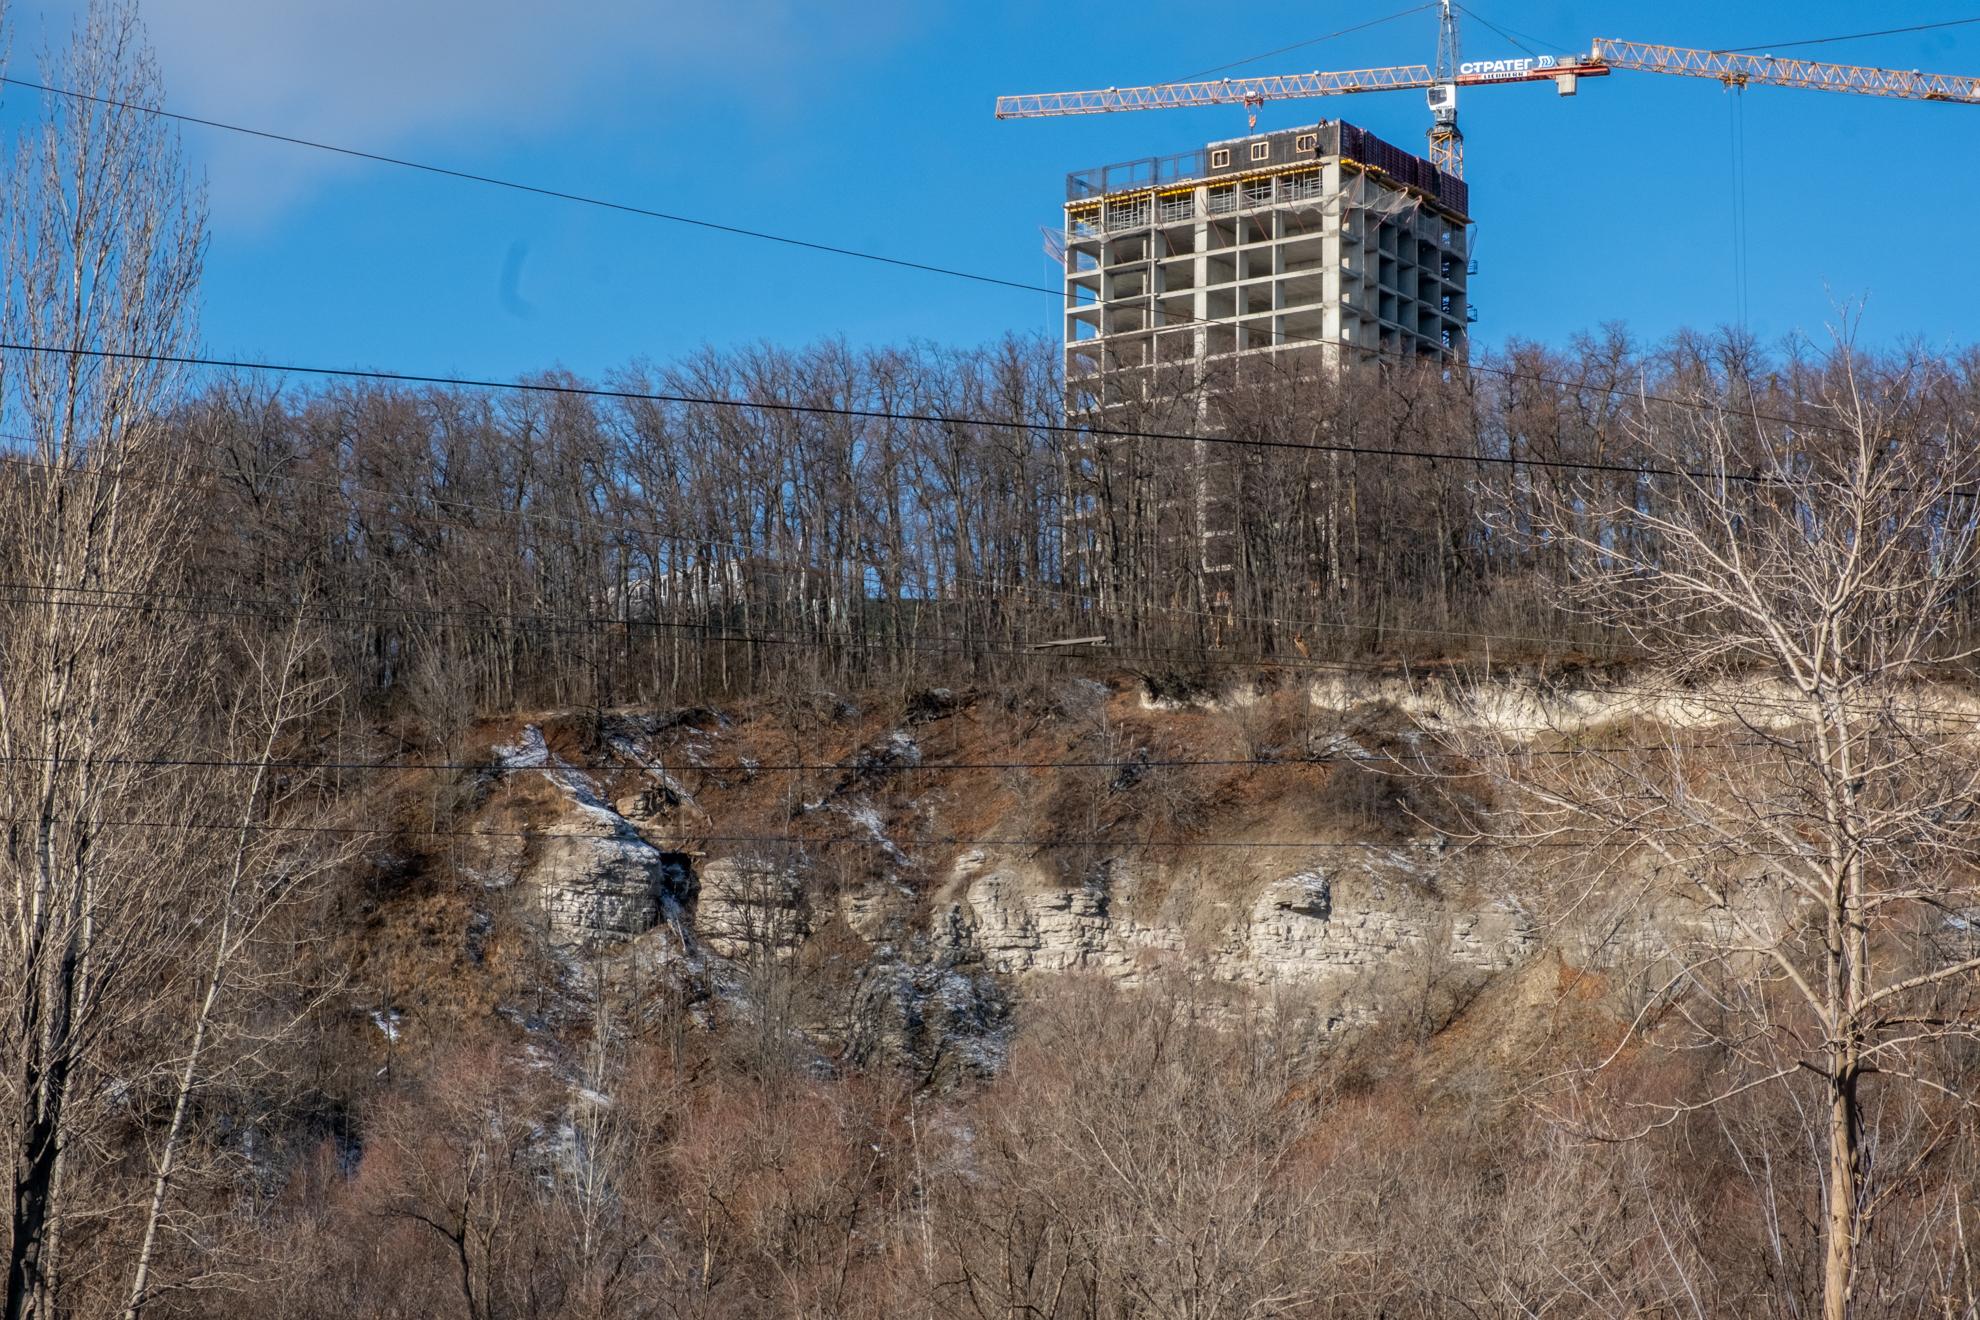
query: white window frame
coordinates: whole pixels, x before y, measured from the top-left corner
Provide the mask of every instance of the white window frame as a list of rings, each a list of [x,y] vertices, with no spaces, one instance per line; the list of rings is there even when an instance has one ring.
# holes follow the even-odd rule
[[[1317,134],[1302,134],[1296,138],[1296,150],[1308,151],[1317,149]]]
[[[1250,155],[1251,162],[1255,163],[1269,160],[1271,152],[1270,141],[1261,141],[1251,144]]]
[[[1230,164],[1230,148],[1218,148],[1212,150],[1210,154],[1210,165],[1212,169],[1227,168]]]

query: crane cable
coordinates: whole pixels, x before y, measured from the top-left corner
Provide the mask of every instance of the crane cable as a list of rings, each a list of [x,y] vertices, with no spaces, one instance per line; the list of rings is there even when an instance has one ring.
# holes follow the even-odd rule
[[[1292,51],[1331,41],[1350,34],[1372,28],[1432,8],[1432,3],[1424,3],[1385,16],[1369,20],[1322,35],[1167,80],[1171,82],[1188,82],[1200,80],[1210,75],[1237,68]]]
[[[1729,137],[1732,264],[1732,291],[1734,306],[1734,324],[1742,333],[1748,330],[1750,305],[1749,282],[1748,212],[1743,97],[1743,86],[1735,82],[1728,82]]]

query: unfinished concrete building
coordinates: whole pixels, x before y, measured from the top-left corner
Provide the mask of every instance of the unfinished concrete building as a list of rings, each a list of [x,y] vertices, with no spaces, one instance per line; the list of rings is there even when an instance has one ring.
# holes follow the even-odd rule
[[[1168,428],[1212,430],[1217,396],[1253,377],[1315,374],[1374,358],[1463,361],[1467,349],[1468,203],[1465,182],[1349,123],[1322,123],[1209,144],[1199,150],[1069,174],[1065,207],[1065,358],[1068,415],[1103,429],[1154,423]],[[1181,485],[1143,466],[1137,478],[1094,480],[1093,493],[1076,502],[1070,529],[1075,569],[1105,602],[1142,567],[1120,549],[1127,523],[1172,552],[1186,538],[1191,571],[1174,580],[1178,603],[1227,608],[1233,597],[1234,540],[1242,494],[1234,488],[1228,451],[1198,442]],[[1079,443],[1089,471],[1130,437]]]
[[[1065,337],[1067,380],[1078,412],[1146,395],[1160,367],[1201,377],[1217,362],[1233,366],[1252,354],[1305,354],[1330,363],[1377,356],[1465,357],[1468,320],[1467,192],[1463,181],[1349,123],[1322,123],[1209,144],[1193,151],[1068,174],[1065,213]]]

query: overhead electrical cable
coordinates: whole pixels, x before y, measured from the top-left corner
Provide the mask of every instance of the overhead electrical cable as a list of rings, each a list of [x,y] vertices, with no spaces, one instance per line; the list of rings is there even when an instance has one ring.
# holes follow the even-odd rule
[[[1812,45],[1829,44],[1854,40],[1906,34],[1980,24],[1980,15],[1961,18],[1831,36],[1726,48],[1722,53],[1742,53],[1761,52]]]
[[[535,381],[514,381],[376,369],[262,362],[188,354],[170,354],[0,341],[0,351],[124,361],[199,368],[632,401],[646,401],[788,414],[1030,431],[1104,439],[1158,440],[1247,448],[1547,470],[1596,472],[1635,478],[1662,477],[1803,489],[1816,482],[1757,472],[1672,468],[1513,454],[1463,452],[1099,427],[1081,423],[952,415],[759,399],[740,399]],[[1678,408],[1804,427],[1810,419],[1777,416],[1700,401],[1656,395],[1628,387],[1578,383],[1497,368],[1475,367],[1467,369],[1558,387],[1633,398]],[[1949,494],[1969,497],[1980,490],[1980,486],[1952,490]]]
[[[0,84],[142,113],[197,126],[216,129],[435,175],[796,248],[1028,292],[1045,287],[976,272],[781,234],[415,160],[163,109],[137,102],[101,96],[5,75]]]
[[[174,111],[139,102],[101,96],[30,80],[0,76],[1,84],[165,118],[174,121],[332,153],[459,180],[812,251],[1063,299],[1066,293],[1064,286],[1036,285],[1023,281],[841,245],[821,242],[544,186]],[[1306,343],[1334,347],[1334,340],[1277,329],[1269,332],[1274,343]],[[1181,313],[1164,313],[1178,324],[1235,325],[1241,317],[1202,317]],[[1419,355],[1377,348],[1357,348],[1356,353],[1418,363],[1436,360]],[[1384,22],[1416,11],[1406,10],[1375,22]],[[1463,364],[1463,370],[1488,371],[1492,369]]]
[[[1415,746],[1393,755],[1363,752],[1288,752],[1282,755],[1226,758],[1148,758],[940,761],[871,761],[785,762],[742,759],[727,761],[678,761],[671,765],[649,760],[519,762],[507,760],[400,761],[372,760],[233,759],[212,757],[116,756],[87,758],[91,766],[142,769],[254,769],[340,773],[375,772],[473,772],[486,775],[592,773],[665,774],[670,777],[715,774],[748,777],[769,774],[835,774],[873,778],[924,773],[1111,770],[1136,771],[1187,769],[1300,769],[1345,764],[1405,766],[1420,760],[1477,760],[1477,754],[1456,748]],[[1644,742],[1627,745],[1579,744],[1569,747],[1517,748],[1517,757],[1557,757],[1651,753],[1670,750],[1671,742]],[[1684,748],[1778,747],[1781,742],[1764,739],[1685,739]],[[80,758],[0,753],[0,764],[80,764]]]
[[[1102,657],[1119,664],[1184,662],[1206,668],[1308,672],[1389,672],[1378,667],[1317,660],[1206,654],[1197,647],[1099,644],[1090,649],[1041,646],[1035,642],[995,643],[967,639],[929,638],[779,636],[721,631],[719,625],[670,620],[646,620],[637,618],[531,615],[491,610],[422,608],[397,606],[332,608],[295,604],[259,608],[227,604],[199,605],[72,599],[49,596],[0,596],[0,604],[21,604],[62,609],[211,618],[373,624],[419,619],[514,625],[549,635],[595,636],[614,631],[694,634],[698,644],[891,653],[972,658],[990,656],[1020,657],[1040,661],[1087,661]]]
[[[1387,673],[1381,666],[1321,660],[1206,654],[1198,647],[1098,644],[1090,649],[1066,647],[1043,648],[1034,642],[998,643],[956,638],[933,638],[777,636],[723,631],[715,624],[605,616],[551,616],[478,609],[445,609],[396,606],[331,608],[294,603],[257,607],[251,604],[196,604],[74,599],[49,595],[0,595],[0,603],[93,611],[211,618],[372,624],[427,619],[465,623],[510,624],[549,635],[594,636],[613,631],[694,634],[698,644],[848,651],[864,651],[971,658],[989,656],[1021,657],[1041,661],[1087,661],[1103,657],[1117,664],[1185,662],[1207,668],[1307,672]]]
[[[710,533],[619,522],[576,514],[551,514],[526,509],[489,505],[434,492],[434,501],[452,511],[480,513],[498,519],[549,523],[560,528],[594,531],[611,538],[666,541],[699,550],[720,548],[741,557],[760,558],[765,548],[726,540]],[[1375,628],[1369,624],[1151,603],[1137,606],[1139,613],[1262,624],[1295,632],[1310,630],[1367,633]],[[1438,637],[1485,644],[1514,643],[1553,646],[1590,645],[1590,640],[1466,629],[1435,628],[1384,622],[1378,630],[1386,634],[1419,637]],[[163,484],[192,489],[207,489],[203,483],[116,468],[80,468],[0,453],[0,465],[51,471],[59,469],[98,476],[112,476],[142,484]],[[1090,595],[1064,588],[1011,582],[965,574],[945,575],[944,581],[991,587],[1003,595],[1038,596],[1076,602],[1091,601]],[[274,479],[283,483],[331,490],[346,498],[364,496],[396,501],[401,494],[339,481],[284,473]],[[459,530],[459,520],[441,514],[394,508],[394,519]],[[814,571],[805,565],[784,566],[758,562],[750,570],[774,576],[802,576]],[[28,590],[103,591],[98,588],[55,587],[48,583],[0,582],[0,589]],[[235,475],[210,464],[188,464],[227,480]],[[1099,620],[1112,616],[1101,610],[1093,615]],[[27,439],[0,433],[0,438]]]
[[[1100,647],[1086,652],[1070,649],[1039,650],[1034,642],[986,643],[967,639],[817,638],[717,632],[717,625],[595,616],[565,618],[473,609],[448,610],[397,606],[380,608],[376,614],[547,625],[545,631],[591,636],[610,630],[648,629],[700,634],[700,643],[961,656],[1006,655],[1038,660],[1106,658],[1115,662],[1173,662],[1177,655],[1200,667],[1289,672],[1323,672],[1358,676],[1407,677],[1412,672],[1429,673],[1449,666],[1379,664],[1375,662],[1252,656],[1211,656],[1194,647]],[[23,604],[127,613],[290,620],[298,617],[311,622],[377,622],[365,606],[349,611],[317,609],[286,602],[274,609],[166,604],[135,600],[80,600],[18,595],[0,597],[0,604]],[[1791,699],[1753,695],[1719,696],[1694,688],[1629,683],[1572,685],[1561,680],[1555,688],[1595,696],[1656,698],[1701,707],[1738,705],[1741,709],[1803,713],[1805,704]],[[1902,707],[1862,705],[1844,707],[1844,711],[1879,717],[1901,715],[1956,725],[1980,725],[1980,715],[1919,705]]]
[[[1479,848],[1513,853],[1532,849],[1570,849],[1582,852],[1636,836],[1616,828],[1587,831],[1600,840],[1524,840],[1475,843],[1464,837],[1436,836],[1407,840],[1402,843],[1368,840],[1314,840],[1134,839],[928,835],[895,838],[820,834],[691,834],[696,844],[815,847],[854,847],[898,850],[903,847],[992,847],[1113,851],[1156,849],[1175,851],[1230,850],[1292,850],[1370,852],[1391,860],[1411,846],[1447,853]],[[171,820],[101,818],[84,821],[56,820],[53,825],[92,829],[115,828],[218,833],[268,833],[333,836],[351,838],[456,838],[486,840],[509,838],[530,841],[565,838],[598,840],[598,833],[549,830],[476,830],[405,827],[384,828],[233,821],[211,823]],[[38,818],[0,817],[0,823],[42,824]],[[1771,852],[1743,854],[1753,856],[1788,856]]]

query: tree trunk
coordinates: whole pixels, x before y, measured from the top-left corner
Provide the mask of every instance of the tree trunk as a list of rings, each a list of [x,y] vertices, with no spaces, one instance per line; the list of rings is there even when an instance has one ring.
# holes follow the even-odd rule
[[[1859,1226],[1859,1133],[1858,1068],[1852,1048],[1839,1051],[1831,1075],[1827,1196],[1824,1237],[1823,1320],[1845,1320],[1850,1313],[1855,1269],[1854,1253]]]

